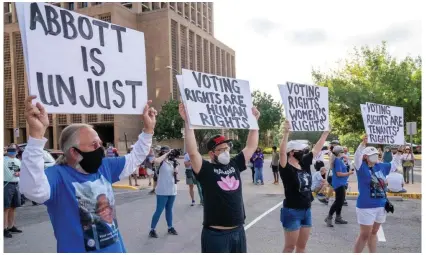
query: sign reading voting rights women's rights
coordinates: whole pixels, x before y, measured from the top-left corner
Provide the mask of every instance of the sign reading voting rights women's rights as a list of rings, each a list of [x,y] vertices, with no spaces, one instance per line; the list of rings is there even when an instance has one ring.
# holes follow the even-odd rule
[[[283,85],[278,85],[282,99],[286,112],[286,119],[290,121],[291,129],[293,131],[327,131],[329,128],[329,118],[328,95],[328,88],[312,85],[299,84],[290,82],[287,82]]]
[[[16,6],[23,45],[26,69],[29,87],[29,94],[38,96],[35,101],[42,103],[49,113],[136,114],[140,114],[147,101],[146,70],[145,42],[143,33],[86,16],[44,3],[31,3],[17,2]]]
[[[377,144],[388,144],[401,145],[405,144],[404,140],[404,112],[403,108],[372,103],[368,103],[364,104],[361,104],[361,110],[364,124],[368,138],[368,143]]]
[[[182,69],[182,79],[179,83],[181,94],[189,119],[190,126],[194,128],[203,128],[208,127],[212,128],[241,129],[258,129],[258,125],[256,120],[252,113],[252,101],[249,82],[241,80],[202,73],[190,70]]]

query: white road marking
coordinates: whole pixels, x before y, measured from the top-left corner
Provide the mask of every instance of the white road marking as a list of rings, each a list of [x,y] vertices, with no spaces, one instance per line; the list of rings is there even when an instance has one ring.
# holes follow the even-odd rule
[[[246,230],[248,229],[260,220],[271,212],[275,210],[277,208],[281,206],[282,206],[283,202],[282,201],[278,203],[278,204],[271,208],[267,211],[265,212],[261,215],[256,218],[251,222],[247,225],[246,225],[244,229]]]
[[[386,242],[386,240],[384,232],[382,226],[380,226],[378,231],[377,233],[378,237],[378,241],[381,242]]]

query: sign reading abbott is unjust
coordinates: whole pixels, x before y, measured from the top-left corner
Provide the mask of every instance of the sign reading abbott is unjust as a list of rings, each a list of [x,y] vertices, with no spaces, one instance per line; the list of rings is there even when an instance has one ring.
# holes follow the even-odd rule
[[[404,113],[403,108],[391,106],[372,103],[361,104],[361,110],[364,124],[368,138],[368,143],[377,144],[385,144],[404,145]]]
[[[43,3],[31,3],[17,2],[16,5],[20,28],[29,87],[29,93],[37,96],[36,102],[41,102],[49,113],[140,114],[147,100],[145,43],[143,33],[86,16],[51,5]]]
[[[328,95],[328,88],[319,86],[300,84],[291,82],[287,82],[283,85],[278,85],[286,112],[286,117],[290,122],[292,131],[324,131],[329,130],[329,118]]]
[[[232,78],[218,76],[194,71],[190,70],[182,69],[182,82],[179,83],[182,98],[185,104],[191,127],[198,127],[224,128],[231,129],[258,129],[258,125],[256,120],[252,113],[252,101],[249,82]]]

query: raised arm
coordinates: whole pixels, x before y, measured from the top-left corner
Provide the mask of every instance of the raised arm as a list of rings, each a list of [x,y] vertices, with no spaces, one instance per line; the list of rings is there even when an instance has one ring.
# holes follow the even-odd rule
[[[168,156],[171,151],[168,152],[159,157],[154,159],[154,164],[159,164],[164,161],[167,156]]]
[[[43,203],[49,199],[51,194],[51,188],[44,170],[43,149],[47,140],[44,136],[46,130],[49,124],[48,115],[43,106],[39,103],[32,105],[32,100],[36,98],[36,96],[29,96],[25,101],[25,117],[28,124],[30,137],[27,145],[22,157],[19,188],[21,193],[29,199],[38,203]]]
[[[321,151],[328,136],[330,132],[330,130],[326,131],[324,131],[312,150],[313,156],[315,159],[317,156]]]
[[[143,133],[139,135],[138,140],[135,144],[131,153],[125,155],[125,160],[126,158],[125,165],[123,171],[119,174],[119,179],[125,178],[131,175],[144,161],[149,153],[152,143],[152,137],[154,133],[154,127],[155,129],[157,111],[148,105],[152,102],[149,100],[147,104],[144,108],[143,115],[143,120],[144,126]]]
[[[284,124],[283,133],[283,137],[280,146],[280,156],[279,161],[282,168],[283,168],[286,166],[287,162],[287,151],[286,153],[287,148],[288,138],[289,136],[290,124],[288,120],[286,120]]]
[[[363,157],[362,152],[365,148],[367,144],[367,137],[366,134],[363,138],[363,140],[358,147],[355,153],[354,158],[355,166],[356,170],[359,170],[362,164]]]
[[[202,160],[203,160],[201,155],[198,151],[197,149],[197,145],[195,137],[194,130],[189,128],[189,121],[186,114],[185,107],[182,102],[181,104],[180,102],[179,108],[179,112],[181,116],[184,121],[185,129],[185,141],[186,149],[191,161],[193,171],[197,174],[198,174],[201,168],[202,164]]]
[[[259,133],[258,130],[250,130],[247,139],[246,146],[242,151],[244,155],[246,161],[250,160],[253,154],[256,150],[258,146],[259,137]],[[259,119],[260,115],[259,111],[254,107],[252,109],[252,113],[256,119],[257,120]]]

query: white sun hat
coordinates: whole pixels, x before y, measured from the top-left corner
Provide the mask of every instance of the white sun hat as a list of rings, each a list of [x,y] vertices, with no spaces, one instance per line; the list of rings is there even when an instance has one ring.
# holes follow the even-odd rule
[[[363,149],[362,154],[365,155],[369,156],[372,155],[379,154],[378,150],[376,148],[372,147],[365,147],[367,148]]]
[[[293,150],[300,151],[308,147],[308,144],[301,143],[296,141],[290,141],[289,143],[288,141],[287,148],[286,152],[288,152],[286,153],[293,151]]]

